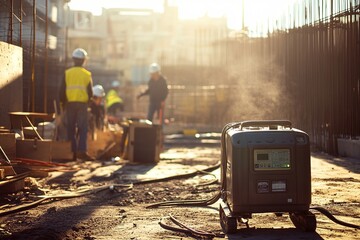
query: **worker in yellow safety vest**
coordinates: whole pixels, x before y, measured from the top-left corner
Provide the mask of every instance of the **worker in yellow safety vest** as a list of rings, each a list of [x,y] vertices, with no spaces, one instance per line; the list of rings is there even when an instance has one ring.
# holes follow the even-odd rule
[[[66,113],[66,118],[67,136],[68,140],[72,142],[72,149],[74,156],[74,160],[78,159],[83,160],[94,160],[94,158],[88,155],[87,150],[88,115],[87,112],[89,101],[93,95],[92,84],[93,86],[91,73],[83,67],[87,58],[87,53],[84,49],[78,48],[73,51],[72,56],[74,62],[74,66],[66,70],[64,80],[60,88],[60,101]]]
[[[106,96],[106,104],[107,114],[115,117],[119,117],[119,113],[123,111],[124,111],[124,103],[122,99],[119,95],[118,92],[120,85],[121,84],[117,81],[113,81],[111,85],[112,88],[109,91]]]

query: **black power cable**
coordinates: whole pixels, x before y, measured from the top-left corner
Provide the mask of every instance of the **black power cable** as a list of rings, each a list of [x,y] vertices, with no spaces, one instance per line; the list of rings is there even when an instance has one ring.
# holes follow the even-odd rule
[[[184,200],[168,201],[157,203],[146,206],[146,208],[152,208],[165,207],[180,206],[184,207],[185,206],[199,207],[203,207],[211,205],[215,203],[219,200],[220,196],[220,190],[217,194],[212,197],[208,199],[196,200]]]
[[[321,213],[327,217],[334,222],[340,225],[347,227],[356,229],[360,229],[360,226],[354,224],[348,223],[338,219],[326,209],[322,207],[316,206],[318,207],[310,207],[310,209],[315,210]]]

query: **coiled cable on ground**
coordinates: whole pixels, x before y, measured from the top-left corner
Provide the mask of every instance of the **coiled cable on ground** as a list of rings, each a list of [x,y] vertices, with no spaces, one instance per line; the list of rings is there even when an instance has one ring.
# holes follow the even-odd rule
[[[178,220],[173,216],[169,213],[169,219],[175,224],[180,227],[169,226],[171,225],[169,225],[164,223],[162,218],[159,222],[159,225],[164,229],[176,232],[183,233],[191,237],[198,239],[212,239],[215,237],[224,237],[224,234],[216,234],[212,232],[197,229],[191,228],[186,225]]]

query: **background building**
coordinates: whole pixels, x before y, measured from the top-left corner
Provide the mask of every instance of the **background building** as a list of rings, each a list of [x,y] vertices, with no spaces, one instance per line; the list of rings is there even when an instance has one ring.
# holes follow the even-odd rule
[[[221,59],[215,57],[219,49],[214,48],[215,42],[226,37],[228,31],[226,18],[212,18],[205,16],[201,19],[181,21],[179,20],[177,7],[171,6],[164,2],[164,12],[159,13],[149,9],[124,9],[120,8],[110,9],[103,9],[101,16],[93,16],[90,12],[72,11],[68,34],[68,57],[73,49],[81,46],[88,50],[91,59],[88,66],[95,71],[99,69],[118,72],[117,77],[123,84],[139,85],[148,82],[148,65],[153,62],[159,62],[162,66],[183,65],[200,65],[204,66],[217,65]],[[102,83],[107,86],[109,82]]]

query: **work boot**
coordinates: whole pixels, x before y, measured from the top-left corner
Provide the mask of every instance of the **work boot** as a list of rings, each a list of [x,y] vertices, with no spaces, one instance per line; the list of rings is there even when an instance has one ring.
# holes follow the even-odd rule
[[[86,161],[94,161],[95,159],[95,158],[91,156],[86,152],[77,152],[76,157],[81,160]]]

